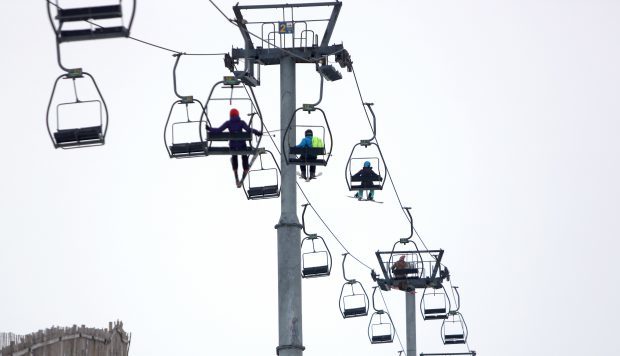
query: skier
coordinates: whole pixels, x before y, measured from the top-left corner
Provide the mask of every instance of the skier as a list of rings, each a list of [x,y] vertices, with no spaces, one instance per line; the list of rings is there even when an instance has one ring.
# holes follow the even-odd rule
[[[320,148],[324,147],[324,143],[321,138],[313,136],[313,130],[309,129],[305,131],[305,137],[301,141],[296,147],[301,148]],[[309,176],[308,174],[306,165],[300,165],[301,177],[304,179],[312,179],[316,177],[316,165],[309,165]],[[317,155],[316,155],[309,152],[300,156],[306,161],[313,161],[317,159]]]
[[[258,136],[262,136],[262,132],[259,131],[248,126],[246,122],[240,119],[239,112],[236,108],[232,108],[229,113],[230,119],[224,122],[219,128],[207,127],[207,131],[214,133],[220,133],[227,129],[232,133],[240,133],[243,129],[247,132],[252,132]],[[231,162],[237,187],[240,188],[243,180],[248,173],[249,169],[249,160],[248,155],[242,155],[242,162],[243,172],[242,179],[239,181],[238,170],[238,159],[237,155],[231,155]],[[246,140],[229,140],[229,146],[231,150],[243,150],[247,149]]]
[[[356,177],[356,181],[361,181],[360,188],[357,192],[354,197],[359,200],[363,200],[363,188],[368,188],[373,186],[373,182],[382,180],[381,176],[374,172],[370,162],[369,161],[365,161],[362,169],[352,176],[352,182]],[[367,200],[374,200],[374,189],[367,189]]]
[[[405,279],[407,275],[406,269],[408,269],[409,265],[405,260],[406,255],[401,255],[399,259],[392,265],[391,270],[394,275],[395,279],[399,280],[397,288],[406,292],[407,288],[407,283]]]

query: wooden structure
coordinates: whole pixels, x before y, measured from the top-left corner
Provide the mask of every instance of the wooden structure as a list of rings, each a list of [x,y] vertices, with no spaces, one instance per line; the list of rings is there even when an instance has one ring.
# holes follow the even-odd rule
[[[110,322],[107,329],[88,328],[83,325],[79,327],[75,325],[71,327],[54,327],[23,336],[11,334],[2,334],[1,340],[9,345],[1,345],[0,356],[124,356],[128,356],[130,341],[130,336],[124,331],[122,322],[118,321],[114,323]]]

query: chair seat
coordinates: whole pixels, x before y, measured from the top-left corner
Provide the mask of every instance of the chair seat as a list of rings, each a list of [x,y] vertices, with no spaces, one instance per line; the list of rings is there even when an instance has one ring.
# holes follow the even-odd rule
[[[400,278],[404,278],[406,275],[411,274],[418,274],[418,272],[419,272],[417,268],[397,268],[392,270],[392,273],[396,275],[400,276]]]
[[[205,151],[206,143],[200,142],[193,142],[189,143],[180,143],[169,146],[170,150],[172,156],[177,157],[197,156],[201,156],[205,155]]]
[[[383,343],[392,342],[393,340],[392,336],[390,335],[373,335],[372,338],[372,342],[375,343]]]
[[[448,335],[444,335],[444,344],[464,344],[465,342],[465,338],[464,334],[450,334]]]
[[[357,308],[353,308],[345,309],[344,312],[345,317],[347,317],[362,316],[367,315],[367,311],[365,307],[361,307]]]
[[[370,184],[366,184],[354,185],[352,183],[350,190],[353,191],[363,189],[382,190],[382,186],[379,184],[375,184],[371,182]]]
[[[303,276],[307,276],[322,275],[326,274],[329,272],[329,268],[326,264],[325,266],[307,267],[303,268],[302,273]]]
[[[248,132],[244,132],[234,133],[229,132],[211,133],[209,132],[207,135],[207,141],[252,141],[252,133]]]
[[[57,145],[62,146],[66,146],[76,144],[90,144],[99,142],[103,142],[102,127],[100,126],[94,126],[90,127],[66,129],[59,130],[53,134]]]
[[[248,147],[240,149],[232,149],[228,147],[209,147],[207,150],[207,155],[251,155],[256,153],[258,149],[254,148]]]
[[[447,314],[442,314],[444,315],[439,314],[441,315],[426,315],[424,316],[424,320],[438,320],[447,319]]]
[[[273,186],[253,187],[249,188],[247,191],[249,197],[251,198],[258,197],[262,197],[273,196],[277,195],[279,190],[277,185],[271,185]]]
[[[123,37],[127,37],[129,33],[128,29],[122,26],[117,26],[113,27],[107,27],[90,29],[68,30],[60,31],[59,42],[68,42],[85,40],[104,39]]]
[[[321,159],[315,159],[315,160],[299,158],[289,158],[289,163],[297,165],[309,165],[322,166],[326,166],[327,162],[325,160]]]
[[[356,176],[351,176],[351,181],[354,182],[378,182],[382,181],[382,178],[379,176],[374,177],[374,179],[369,179],[364,177]]]
[[[423,309],[423,316],[424,320],[434,320],[447,319],[448,315],[448,312],[446,308],[431,308],[427,309]]]
[[[308,155],[312,156],[325,155],[325,148],[323,147],[298,147],[292,146],[294,147],[289,147],[289,152],[290,154],[301,155]]]
[[[109,5],[105,6],[100,6],[77,8],[59,9],[56,18],[57,19],[62,22],[92,20],[109,19],[122,17],[122,10],[121,5]]]

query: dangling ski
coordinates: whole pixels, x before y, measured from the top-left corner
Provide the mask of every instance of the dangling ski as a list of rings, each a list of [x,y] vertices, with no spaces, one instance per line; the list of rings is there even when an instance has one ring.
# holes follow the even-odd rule
[[[297,175],[301,178],[305,180],[306,182],[310,182],[313,179],[315,179],[322,175],[322,172],[317,173],[314,177],[303,177],[300,172],[297,172]]]
[[[354,195],[355,196],[346,196],[350,198],[357,199],[359,201],[365,201],[372,202],[380,204],[381,204],[385,203],[382,201],[378,201],[373,199],[361,198],[358,197]]]

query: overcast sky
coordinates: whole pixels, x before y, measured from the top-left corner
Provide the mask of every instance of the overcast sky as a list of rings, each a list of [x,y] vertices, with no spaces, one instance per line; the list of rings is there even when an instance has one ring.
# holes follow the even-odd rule
[[[620,192],[618,185],[620,62],[620,2],[608,0],[541,0],[377,1],[345,0],[331,42],[342,43],[352,56],[364,99],[374,103],[378,119],[378,138],[404,204],[412,207],[416,227],[430,248],[444,248],[444,260],[461,292],[462,310],[470,330],[469,346],[483,355],[609,355],[618,326],[617,247]],[[124,38],[61,45],[64,64],[82,67],[96,78],[110,111],[110,127],[105,147],[55,151],[46,131],[45,115],[53,82],[62,72],[57,66],[55,44],[44,1],[4,1],[0,4],[2,51],[0,147],[3,154],[0,178],[0,269],[4,274],[0,298],[0,331],[24,334],[54,325],[102,327],[119,318],[132,335],[132,356],[233,354],[274,355],[277,344],[277,270],[275,225],[279,217],[279,200],[248,201],[235,186],[228,159],[221,157],[169,160],[163,143],[163,128],[173,100],[171,53]],[[361,203],[349,198],[343,173],[352,146],[370,133],[351,73],[343,72],[344,80],[326,84],[323,105],[334,134],[334,156],[319,179],[302,185],[311,202],[350,251],[371,267],[379,268],[373,252],[388,249],[409,231],[391,188],[376,194],[384,204]],[[342,249],[314,214],[308,214],[309,230],[325,237],[335,259],[331,277],[303,281],[303,335],[306,355],[396,355],[400,344],[370,345],[367,335],[368,318],[341,319],[337,301],[343,281],[340,265]],[[205,0],[151,1],[140,1],[131,35],[178,51],[220,53],[244,45],[239,32]],[[204,101],[212,85],[228,73],[220,57],[185,57],[179,70],[179,89]],[[268,127],[279,125],[279,68],[262,67],[261,85],[256,91]],[[465,351],[463,346],[442,346],[439,322],[418,318],[418,352]],[[312,65],[297,65],[297,104],[316,101],[319,83]],[[384,295],[404,344],[404,293],[393,291]],[[370,293],[372,284],[367,268],[347,259],[347,274],[363,282]],[[230,18],[235,0],[216,2]]]

